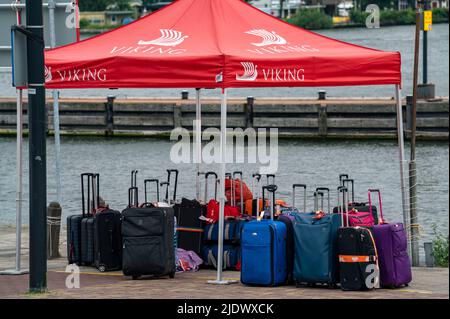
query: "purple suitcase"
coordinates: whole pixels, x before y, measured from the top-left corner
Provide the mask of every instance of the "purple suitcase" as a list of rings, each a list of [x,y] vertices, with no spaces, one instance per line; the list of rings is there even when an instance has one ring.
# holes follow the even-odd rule
[[[380,283],[382,287],[398,287],[408,285],[412,280],[411,265],[407,250],[407,236],[403,223],[394,223],[390,224],[380,224],[372,226],[378,255],[380,272]],[[381,195],[379,190],[374,190],[370,189],[368,192],[369,200],[369,205],[371,205],[371,193],[373,192],[378,193],[379,206],[380,210],[380,220],[384,221],[383,216],[381,202]]]

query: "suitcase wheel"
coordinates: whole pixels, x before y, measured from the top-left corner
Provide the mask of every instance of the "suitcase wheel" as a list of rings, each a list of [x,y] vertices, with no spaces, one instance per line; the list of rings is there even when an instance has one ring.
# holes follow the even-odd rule
[[[132,280],[136,280],[139,279],[140,276],[136,275],[133,275],[132,278]]]
[[[105,272],[106,270],[106,266],[104,265],[99,265],[98,270],[101,272]]]
[[[169,278],[174,279],[175,277],[175,272],[173,272],[169,274]]]

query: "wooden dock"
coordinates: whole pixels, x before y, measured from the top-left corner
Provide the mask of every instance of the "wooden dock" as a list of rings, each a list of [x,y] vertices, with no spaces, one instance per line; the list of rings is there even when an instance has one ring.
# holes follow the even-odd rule
[[[391,99],[329,99],[325,100],[301,99],[249,99],[230,99],[228,105],[228,126],[246,128],[278,128],[280,137],[300,138],[304,137],[329,138],[357,138],[396,139],[396,118],[395,101]],[[62,135],[109,136],[167,136],[174,127],[192,128],[195,117],[195,100],[167,99],[108,99],[60,99],[60,126]],[[419,101],[417,119],[418,139],[449,140],[449,98],[443,98],[430,101]],[[16,115],[15,99],[0,99],[0,135],[15,135]],[[220,100],[207,99],[202,102],[202,124],[204,128],[220,126]],[[410,106],[403,100],[404,123],[406,136],[410,127]],[[49,135],[53,133],[53,113],[52,100],[47,100],[48,128]],[[25,100],[24,111],[25,133],[27,128],[27,106]]]

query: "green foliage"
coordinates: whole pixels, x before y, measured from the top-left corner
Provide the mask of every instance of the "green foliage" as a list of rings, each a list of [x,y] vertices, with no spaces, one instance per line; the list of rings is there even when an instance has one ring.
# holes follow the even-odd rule
[[[107,7],[107,6],[111,5],[116,4],[118,10],[129,10],[130,8],[130,3],[129,5],[130,0],[79,0],[79,7],[80,11],[105,11]]]
[[[88,20],[86,19],[80,19],[79,24],[79,25],[81,29],[84,29],[90,26],[88,25],[90,24]]]
[[[324,13],[323,11],[316,9],[301,9],[297,11],[296,16],[289,21],[298,26],[303,28],[312,30],[323,29],[331,28],[333,25],[332,18]]]
[[[433,224],[432,227],[435,238],[433,241],[433,253],[435,261],[436,266],[441,267],[449,267],[449,235],[445,235],[437,230],[437,225]]]
[[[449,9],[447,8],[437,8],[432,10],[433,14],[433,23],[442,23],[449,22]]]

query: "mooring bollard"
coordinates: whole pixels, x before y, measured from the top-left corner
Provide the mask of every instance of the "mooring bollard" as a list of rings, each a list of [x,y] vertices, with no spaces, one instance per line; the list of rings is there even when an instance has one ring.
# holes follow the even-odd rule
[[[245,116],[245,127],[248,128],[249,128],[253,127],[253,119],[254,101],[254,97],[252,96],[248,96],[247,99],[247,103],[246,103],[244,108]]]
[[[189,95],[189,92],[185,90],[184,89],[181,93],[182,98],[183,100],[187,100]]]
[[[105,104],[105,122],[106,126],[105,135],[108,136],[112,136],[114,132],[114,102],[117,96],[113,95],[108,95],[107,97],[107,101]]]
[[[328,93],[324,90],[320,90],[318,93],[318,99],[321,100],[326,100],[326,93]]]
[[[47,212],[47,258],[51,259],[60,257],[59,250],[59,245],[60,231],[61,221],[62,209],[59,203],[55,202],[51,202],[48,207]]]
[[[434,267],[435,265],[435,261],[433,251],[433,243],[431,242],[426,242],[425,244],[424,242],[425,258],[426,267]]]

